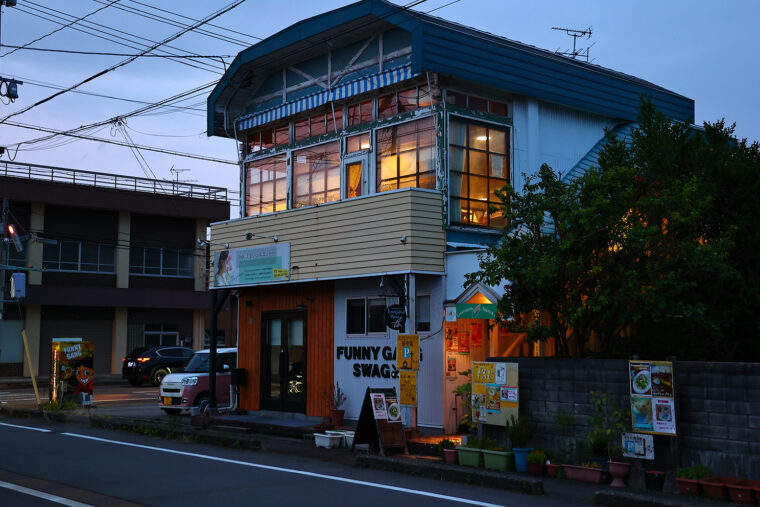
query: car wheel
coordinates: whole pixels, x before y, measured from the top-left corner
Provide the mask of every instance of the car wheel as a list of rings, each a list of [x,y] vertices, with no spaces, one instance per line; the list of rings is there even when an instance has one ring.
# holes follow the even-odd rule
[[[197,406],[202,414],[207,410],[209,404],[208,395],[204,394],[198,397],[195,402],[195,406]]]
[[[137,387],[141,386],[143,382],[142,381],[141,379],[129,379],[128,381],[132,386]]]
[[[164,408],[162,409],[166,414],[171,415],[177,415],[181,413],[181,409],[176,409]]]
[[[152,382],[154,386],[159,386],[164,377],[168,374],[167,370],[163,368],[156,369],[152,376]]]

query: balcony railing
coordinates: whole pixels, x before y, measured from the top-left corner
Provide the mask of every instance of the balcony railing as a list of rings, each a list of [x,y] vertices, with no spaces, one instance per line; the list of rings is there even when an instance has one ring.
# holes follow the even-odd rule
[[[227,189],[223,188],[165,180],[160,180],[113,174],[71,169],[40,165],[6,162],[0,162],[0,176],[24,179],[44,181],[113,189],[184,197],[220,201],[227,201]]]

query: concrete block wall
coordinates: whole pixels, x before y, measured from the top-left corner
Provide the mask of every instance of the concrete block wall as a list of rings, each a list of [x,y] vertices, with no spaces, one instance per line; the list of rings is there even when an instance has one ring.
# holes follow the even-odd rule
[[[709,467],[714,474],[756,479],[760,479],[760,363],[716,363],[675,361],[674,368],[678,437],[654,436],[656,461],[643,463],[645,467],[672,470],[699,462]],[[520,375],[520,414],[529,416],[538,426],[532,445],[552,452],[572,450],[573,441],[577,452],[591,430],[587,417],[593,413],[590,391],[605,391],[617,405],[629,410],[628,364],[625,360],[540,358],[491,358],[488,360],[518,362]],[[556,422],[555,413],[560,410],[572,415],[572,424],[564,431]],[[485,435],[504,443],[503,428],[485,427]]]

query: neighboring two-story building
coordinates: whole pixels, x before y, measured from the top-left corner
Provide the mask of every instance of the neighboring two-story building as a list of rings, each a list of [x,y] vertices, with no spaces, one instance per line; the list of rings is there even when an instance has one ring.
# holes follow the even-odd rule
[[[641,96],[648,96],[661,111],[678,120],[693,121],[694,101],[635,77],[579,61],[378,0],[364,0],[300,22],[241,52],[208,98],[208,134],[236,139],[240,146],[241,218],[212,224],[214,287],[239,289],[239,365],[251,372],[240,401],[243,408],[284,410],[324,416],[328,405],[326,393],[337,382],[348,393],[347,418],[357,418],[366,387],[398,386],[395,363],[396,331],[388,327],[387,308],[401,304],[407,316],[402,332],[421,335],[417,425],[453,430],[457,423],[456,400],[451,392],[473,360],[494,356],[544,353],[525,346],[521,337],[491,324],[500,288],[465,285],[465,274],[477,270],[477,255],[501,236],[505,217],[488,209],[499,204],[495,190],[509,183],[519,187],[543,162],[568,175],[603,140],[605,128],[615,129],[635,121]]]
[[[32,363],[43,377],[49,373],[51,341],[56,338],[80,338],[94,342],[94,368],[96,373],[120,373],[124,355],[135,347],[172,344],[203,348],[210,297],[207,290],[206,250],[196,239],[205,240],[209,223],[230,218],[226,189],[193,184],[27,164],[5,162],[0,165],[0,195],[8,204],[8,220],[15,225],[24,248],[20,254],[12,243],[3,242],[7,260],[5,298],[0,326],[0,376],[29,375],[23,352],[21,329],[26,329]],[[11,272],[27,272],[26,296],[17,303],[9,299],[7,282]],[[224,338],[234,346],[236,338],[233,332]]]

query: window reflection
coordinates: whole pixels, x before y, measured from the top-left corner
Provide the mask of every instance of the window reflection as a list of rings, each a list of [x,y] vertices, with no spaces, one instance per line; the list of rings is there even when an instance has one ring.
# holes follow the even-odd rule
[[[296,208],[340,200],[340,160],[339,143],[333,142],[293,152],[293,180],[294,186],[292,207]]]
[[[287,175],[287,168],[285,156],[280,155],[248,163],[246,169],[246,205],[247,217],[286,209]]]
[[[410,187],[435,189],[435,171],[434,166],[431,162],[433,155],[432,151],[434,146],[434,121],[431,116],[423,119],[377,130],[377,183],[376,188],[378,192]]]

